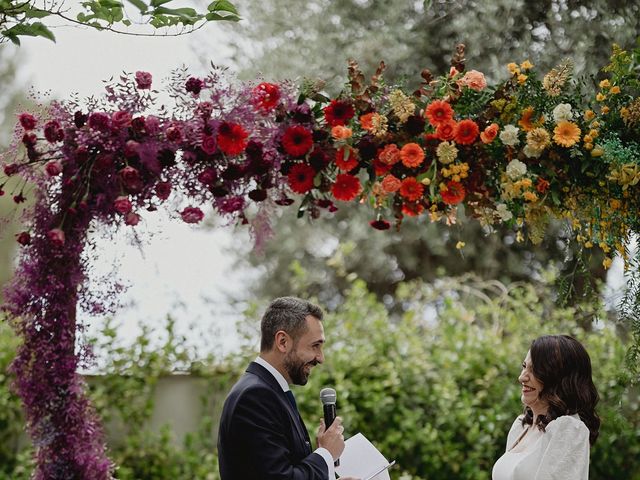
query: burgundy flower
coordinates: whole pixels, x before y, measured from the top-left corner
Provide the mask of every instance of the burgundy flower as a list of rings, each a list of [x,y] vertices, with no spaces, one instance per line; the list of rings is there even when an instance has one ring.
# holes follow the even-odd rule
[[[59,248],[65,245],[65,234],[63,230],[57,228],[47,231],[47,237],[52,245]]]
[[[132,115],[127,111],[122,110],[114,113],[111,118],[112,122],[114,128],[126,128],[130,126],[132,119]]]
[[[31,237],[29,233],[25,231],[23,231],[16,236],[16,239],[18,243],[24,246],[29,245],[31,242]]]
[[[16,204],[20,204],[25,202],[26,201],[26,197],[25,198],[21,191],[21,193],[17,194],[18,195],[13,196],[13,200]]]
[[[55,143],[64,139],[64,132],[60,124],[57,120],[51,120],[45,124],[44,129],[44,134],[46,139],[51,143]]]
[[[115,199],[113,205],[114,209],[119,213],[124,215],[132,211],[132,204],[127,196],[120,196]]]
[[[187,81],[185,85],[186,92],[190,92],[194,94],[194,95],[198,95],[203,87],[204,86],[204,82],[200,79],[195,77],[190,77]]]
[[[196,207],[186,207],[181,213],[182,220],[186,223],[198,223],[204,218],[204,214],[200,208]]]
[[[143,184],[139,172],[135,167],[127,166],[120,170],[119,174],[123,185],[126,190],[131,193],[140,192],[138,191],[142,190]]]
[[[210,155],[215,153],[217,149],[217,146],[216,141],[214,137],[210,135],[205,135],[204,137],[203,135],[202,143],[201,147],[204,152]]]
[[[6,164],[3,169],[6,176],[11,176],[17,173],[19,169],[19,165],[17,164]]]
[[[215,171],[211,168],[206,168],[198,175],[198,179],[202,184],[206,185],[210,185],[215,181],[216,177]]]
[[[63,169],[62,162],[58,160],[51,160],[46,164],[45,169],[46,173],[51,177],[59,175],[62,171]]]
[[[390,228],[390,224],[388,221],[381,219],[377,219],[379,220],[373,220],[369,222],[370,226],[378,230],[387,230]]]
[[[212,112],[213,112],[214,106],[211,102],[207,101],[204,101],[199,103],[196,107],[196,114],[207,119],[211,116]]]
[[[109,115],[103,112],[94,112],[89,115],[88,120],[88,124],[90,128],[96,130],[103,131],[107,130],[110,124],[110,119]]]
[[[139,143],[133,140],[128,140],[125,144],[123,152],[125,157],[128,158],[134,158],[138,156],[138,148],[140,145]]]
[[[311,131],[304,127],[299,125],[295,125],[288,128],[285,132],[282,139],[282,144],[286,153],[294,157],[299,157],[304,155],[313,147],[313,140]]]
[[[152,115],[150,115],[146,118],[145,123],[145,128],[148,134],[152,135],[157,134],[160,130],[160,122],[158,118]]]
[[[151,73],[142,71],[137,71],[135,74],[135,79],[138,89],[150,89],[152,82],[152,77]]]
[[[172,125],[166,129],[165,133],[168,141],[173,142],[180,142],[182,139],[182,133],[179,127],[175,125]]]
[[[252,200],[256,202],[260,202],[264,201],[267,197],[267,191],[263,189],[256,189],[254,190],[253,190],[248,193],[248,197]]]
[[[22,127],[26,130],[32,130],[36,127],[37,121],[36,117],[30,114],[25,112],[26,113],[21,113],[19,116],[19,121]]]
[[[88,117],[87,115],[80,111],[76,111],[74,114],[74,123],[77,128],[81,128],[86,124]]]
[[[344,101],[336,100],[332,100],[329,106],[324,108],[325,119],[330,126],[344,125],[355,115],[355,111],[352,105]]]
[[[136,133],[140,133],[144,131],[145,129],[145,117],[143,116],[137,116],[139,117],[134,117],[131,124],[132,128]]]
[[[125,224],[130,226],[134,226],[138,224],[140,220],[140,216],[134,212],[130,212],[125,215]]]
[[[33,147],[36,145],[37,141],[37,137],[34,133],[30,132],[27,132],[23,135],[22,140],[23,144],[27,147]]]
[[[295,164],[288,173],[288,183],[293,191],[300,194],[304,194],[313,188],[314,179],[316,172],[314,168],[306,164]]]
[[[244,207],[244,199],[239,196],[234,197],[230,197],[221,199],[218,204],[218,207],[221,212],[229,214],[242,210]]]
[[[156,194],[157,197],[162,200],[166,200],[170,195],[172,188],[172,186],[170,182],[159,182],[156,186],[155,190]]]

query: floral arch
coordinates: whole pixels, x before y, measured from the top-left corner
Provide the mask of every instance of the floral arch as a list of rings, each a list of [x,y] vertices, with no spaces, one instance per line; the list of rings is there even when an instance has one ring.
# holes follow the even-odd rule
[[[631,236],[640,232],[640,48],[628,53],[614,46],[611,64],[603,69],[595,98],[587,97],[571,79],[572,64],[566,60],[540,79],[530,62],[508,64],[510,79],[490,88],[480,72],[465,69],[464,47],[459,45],[446,75],[438,78],[423,70],[421,83],[414,92],[383,82],[383,63],[368,82],[355,62],[349,62],[348,89],[335,99],[326,98],[317,84],[233,83],[215,68],[206,78],[191,77],[186,71],[176,71],[165,91],[175,103],[171,110],[156,106],[158,96],[149,73],[139,72],[107,86],[105,96],[82,105],[72,100],[53,104],[42,114],[21,113],[13,148],[4,154],[0,194],[11,194],[16,204],[25,201],[24,183],[5,193],[8,177],[19,176],[38,185],[36,203],[27,218],[27,229],[16,237],[22,248],[21,261],[3,307],[24,342],[12,367],[37,454],[36,479],[108,479],[113,471],[99,425],[76,370],[85,352],[76,352],[76,305],[100,313],[106,306],[86,289],[88,231],[94,223],[135,227],[141,210],[161,209],[172,195],[182,196],[190,204],[174,214],[189,224],[203,220],[202,204],[211,204],[220,215],[249,226],[258,246],[268,238],[272,212],[300,199],[300,212],[316,216],[334,211],[343,202],[368,203],[372,211],[371,227],[383,231],[409,217],[423,216],[432,221],[450,222],[461,208],[488,227],[503,222],[515,229],[519,240],[540,241],[551,218],[566,219],[577,241],[586,249],[599,248],[605,252],[605,268],[617,253],[633,268],[626,246]]]

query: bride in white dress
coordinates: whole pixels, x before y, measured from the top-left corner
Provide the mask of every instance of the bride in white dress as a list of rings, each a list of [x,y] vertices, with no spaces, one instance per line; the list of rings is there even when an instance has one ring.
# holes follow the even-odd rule
[[[589,355],[581,344],[571,337],[563,335],[548,335],[534,340],[522,366],[519,382],[522,386],[521,400],[525,406],[524,414],[517,417],[508,434],[505,454],[493,465],[492,480],[587,480],[589,473],[589,451],[598,436],[600,420],[595,411],[599,397],[592,380],[592,371]]]

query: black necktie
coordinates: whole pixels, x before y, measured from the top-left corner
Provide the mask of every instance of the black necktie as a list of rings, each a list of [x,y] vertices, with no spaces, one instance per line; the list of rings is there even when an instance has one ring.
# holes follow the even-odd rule
[[[293,393],[290,389],[289,391],[284,392],[288,400],[296,412],[297,412],[297,405],[294,394]]]

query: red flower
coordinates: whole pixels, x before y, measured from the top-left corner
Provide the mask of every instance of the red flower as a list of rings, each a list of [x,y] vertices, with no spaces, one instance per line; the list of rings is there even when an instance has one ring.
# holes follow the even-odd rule
[[[9,176],[9,177],[17,173],[19,169],[19,165],[17,164],[5,164],[3,168],[5,175]]]
[[[155,192],[157,197],[161,200],[166,200],[169,196],[171,192],[172,188],[172,186],[170,182],[160,182],[156,185]]]
[[[329,106],[324,108],[325,120],[331,126],[344,125],[355,115],[355,111],[352,105],[346,102],[338,100],[332,100]]]
[[[60,123],[56,120],[51,120],[45,124],[44,129],[44,134],[46,139],[51,143],[55,143],[64,139],[64,132],[60,125]]]
[[[436,131],[436,135],[439,140],[445,141],[449,141],[454,139],[457,123],[453,119],[448,121],[444,122],[437,126]]]
[[[214,137],[210,135],[204,135],[202,139],[201,149],[202,147],[202,149],[205,153],[210,155],[216,152],[217,147],[216,142]]]
[[[123,185],[126,190],[133,193],[138,192],[143,189],[143,183],[138,170],[135,167],[127,166],[120,170],[119,172],[121,179]]]
[[[306,164],[295,164],[290,170],[288,176],[288,181],[290,186],[293,191],[300,194],[304,194],[313,188],[313,183],[316,172],[315,172],[314,168]]]
[[[24,231],[19,234],[16,237],[17,242],[22,245],[25,246],[31,243],[31,237],[29,233],[25,231]]]
[[[361,185],[359,179],[353,175],[345,174],[338,174],[331,190],[333,195],[337,200],[350,201],[357,197],[361,190]]]
[[[32,115],[28,113],[23,113],[19,115],[19,121],[22,127],[26,130],[31,130],[35,128],[37,123],[37,118]]]
[[[181,213],[182,220],[186,223],[198,223],[204,218],[204,214],[200,208],[196,207],[186,207]]]
[[[424,186],[414,177],[408,177],[403,180],[399,190],[401,196],[405,198],[410,201],[416,201],[420,199],[423,195],[424,191]]]
[[[311,131],[299,125],[288,127],[283,136],[282,142],[285,152],[294,157],[299,157],[305,155],[310,150],[313,145],[313,139]]]
[[[115,210],[119,213],[124,214],[130,213],[132,209],[132,205],[128,197],[124,196],[120,196],[115,199],[113,206]]]
[[[442,198],[444,203],[451,205],[457,204],[463,201],[466,195],[465,187],[461,183],[454,181],[450,181],[446,184],[446,188],[440,191]]]
[[[130,226],[134,226],[138,224],[140,220],[140,216],[134,212],[130,212],[125,215],[125,224]]]
[[[456,127],[454,133],[454,138],[457,143],[463,145],[470,145],[474,143],[479,133],[479,127],[474,121],[469,119],[466,119],[459,122]]]
[[[441,124],[453,120],[453,110],[451,106],[448,102],[441,100],[435,100],[428,105],[425,111],[425,115],[433,127],[437,127]]]
[[[122,110],[113,113],[111,118],[113,127],[116,128],[121,128],[130,127],[132,119],[132,115],[127,111]]]
[[[358,159],[355,150],[349,147],[343,147],[337,151],[336,155],[335,162],[338,168],[343,171],[350,171],[358,166]]]
[[[61,161],[57,160],[50,160],[45,166],[45,170],[48,175],[52,177],[55,176],[59,175],[61,173],[63,169]]]
[[[381,219],[377,219],[379,220],[373,220],[369,222],[370,226],[378,230],[387,230],[390,228],[390,224],[388,221]]]
[[[219,128],[217,136],[217,143],[220,150],[224,153],[230,155],[237,155],[243,152],[246,147],[248,134],[241,125],[235,123],[223,122]]]
[[[541,177],[538,177],[536,184],[536,189],[539,193],[543,194],[549,189],[550,183],[545,179]]]
[[[268,112],[274,109],[277,105],[280,98],[280,91],[278,85],[270,83],[264,82],[256,86],[252,91],[253,97],[253,102],[256,107],[264,112]]]
[[[420,203],[403,203],[401,210],[404,215],[412,217],[416,217],[420,215],[424,210],[424,206]]]
[[[65,232],[60,229],[56,228],[51,230],[47,232],[47,237],[54,247],[60,247],[64,246],[65,242]]]

